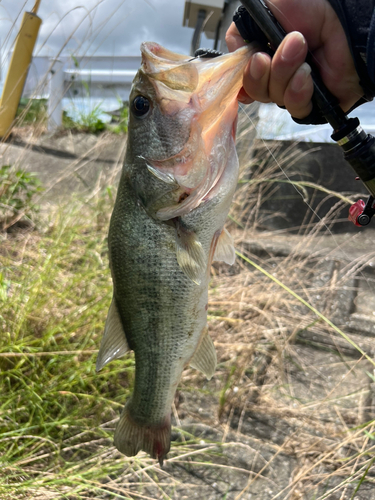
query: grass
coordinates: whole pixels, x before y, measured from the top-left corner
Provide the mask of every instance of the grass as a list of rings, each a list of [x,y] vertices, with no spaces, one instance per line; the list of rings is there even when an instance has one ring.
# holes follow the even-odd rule
[[[0,205],[1,209],[0,216],[0,232],[20,224],[32,226],[33,224],[32,217],[36,215],[40,208],[35,204],[34,199],[42,190],[41,183],[35,174],[30,173],[11,165],[2,165],[0,168]]]
[[[134,362],[131,354],[106,366],[99,374],[95,373],[95,361],[112,292],[106,242],[108,224],[115,192],[111,181],[102,176],[89,194],[67,196],[64,203],[43,204],[42,212],[35,217],[35,195],[40,196],[39,185],[33,186],[26,174],[22,175],[22,155],[8,183],[2,182],[1,201],[9,210],[17,185],[22,204],[13,211],[9,220],[25,215],[35,222],[10,233],[7,220],[0,233],[0,500],[57,500],[106,499],[241,500],[369,500],[374,497],[374,457],[375,448],[373,339],[350,329],[349,307],[360,315],[363,301],[370,309],[375,279],[367,263],[374,257],[370,243],[367,254],[353,251],[363,245],[363,239],[334,236],[328,230],[338,223],[339,210],[351,201],[350,195],[322,187],[312,179],[301,179],[296,163],[307,153],[292,145],[282,152],[276,145],[258,147],[256,159],[249,145],[247,124],[238,124],[242,173],[228,224],[240,255],[233,269],[215,262],[209,292],[209,329],[218,353],[218,368],[211,382],[192,369],[185,370],[172,408],[173,424],[173,445],[163,468],[143,453],[131,458],[124,457],[113,447],[113,433],[121,410],[133,387]],[[293,197],[302,197],[311,205],[332,202],[321,221],[307,208],[293,234],[269,228],[273,217],[285,218],[284,203]],[[45,128],[45,100],[22,101],[18,119],[31,144],[37,143]],[[80,176],[88,170],[89,157],[98,158],[107,145],[98,137],[88,153],[73,161],[46,189],[45,194],[58,193],[52,184]],[[96,133],[101,111],[98,107],[75,122],[64,119],[67,129]],[[127,108],[111,131],[126,133]],[[340,247],[349,248],[351,259],[343,257]],[[368,292],[356,296],[360,284]],[[352,345],[339,332],[353,340]]]
[[[101,118],[104,112],[100,103],[87,110],[82,110],[74,107],[74,119],[65,111],[63,111],[62,124],[64,130],[88,133],[89,134],[99,134],[107,131],[116,134],[125,134],[127,131],[128,107],[123,105],[121,100],[119,104],[120,110],[120,114],[115,123],[105,123]],[[16,116],[17,120],[17,127],[22,128],[33,126],[40,129],[44,132],[46,130],[48,118],[48,99],[21,99],[21,100]]]
[[[42,124],[46,124],[48,117],[48,100],[43,98],[37,99],[21,98],[16,115],[16,117],[20,117],[22,124],[26,125],[42,123]]]
[[[76,116],[75,119],[71,118],[65,111],[63,114],[63,125],[65,129],[72,130],[94,134],[98,134],[108,129],[107,127],[100,117],[103,112],[100,103],[88,111],[82,111],[77,109],[75,112]]]
[[[46,464],[64,476],[78,455],[84,460],[92,456],[94,442],[108,442],[108,431],[99,427],[103,420],[113,420],[132,383],[133,364],[130,359],[99,375],[95,375],[94,364],[96,350],[111,292],[108,271],[105,260],[105,234],[96,232],[96,227],[87,225],[87,218],[79,216],[79,204],[73,209],[61,211],[42,234],[17,235],[2,243],[1,261],[3,274],[9,285],[1,306],[1,404],[0,415],[2,476],[8,480],[0,488],[2,499],[12,491],[19,495],[29,490],[31,476],[42,486],[48,485],[50,476],[41,477]],[[125,388],[118,392],[118,378]],[[113,398],[109,404],[111,391]],[[116,385],[116,394],[112,392]]]
[[[270,187],[267,181],[240,184],[232,212],[232,229],[241,255],[233,270],[215,263],[210,288],[209,327],[217,349],[219,362],[217,372],[209,383],[197,371],[186,369],[173,407],[174,429],[172,448],[163,470],[143,453],[132,459],[118,454],[111,441],[120,411],[132,388],[134,373],[132,354],[109,365],[96,375],[95,360],[112,291],[107,259],[106,236],[114,189],[98,189],[84,200],[73,196],[65,204],[50,210],[33,230],[1,234],[0,383],[0,499],[172,498],[241,499],[252,493],[260,498],[303,499],[343,498],[367,498],[373,485],[374,426],[371,403],[372,365],[351,345],[334,333],[333,324],[352,336],[333,307],[343,289],[355,286],[367,255],[331,273],[326,252],[313,251],[325,237],[313,225],[305,237],[298,237],[290,252],[253,253],[262,242],[278,236],[255,231],[262,214],[260,198]],[[371,355],[371,342],[353,335],[364,353]],[[316,317],[316,310],[333,322],[327,323]],[[276,277],[280,283],[264,278],[264,272]],[[247,208],[243,211],[244,190],[247,190]],[[282,239],[281,247],[291,238]]]

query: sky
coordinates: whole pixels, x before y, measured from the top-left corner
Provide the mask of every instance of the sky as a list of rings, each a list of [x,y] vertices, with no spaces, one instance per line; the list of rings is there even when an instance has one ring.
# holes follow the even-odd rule
[[[64,50],[67,53],[98,55],[138,55],[140,43],[144,41],[155,41],[174,51],[188,54],[193,33],[193,29],[182,26],[185,0],[42,0],[38,13],[43,20],[34,54],[55,57],[66,43]],[[0,36],[3,58],[11,48],[22,18],[22,12],[31,10],[35,0],[0,0]],[[201,46],[211,47],[212,43],[203,36]]]

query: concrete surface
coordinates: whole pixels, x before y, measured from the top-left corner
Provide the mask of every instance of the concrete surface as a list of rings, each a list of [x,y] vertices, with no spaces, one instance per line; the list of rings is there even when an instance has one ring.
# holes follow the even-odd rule
[[[297,231],[300,226],[310,222],[316,223],[333,209],[336,213],[336,219],[330,230],[336,233],[345,232],[355,232],[357,228],[353,225],[347,225],[348,205],[344,203],[338,204],[339,200],[328,191],[336,191],[356,200],[361,197],[366,200],[369,194],[360,181],[355,180],[356,175],[348,163],[344,160],[342,151],[337,145],[328,143],[313,143],[285,141],[256,140],[254,144],[254,156],[257,160],[252,168],[254,172],[256,168],[268,173],[273,170],[280,175],[280,166],[285,174],[277,176],[282,181],[278,183],[276,192],[269,191],[269,197],[265,196],[262,206],[263,213],[268,215],[263,224],[263,229],[269,230],[278,229],[287,229]],[[309,186],[305,183],[312,183],[322,186],[326,192]],[[299,186],[288,183],[289,180],[295,182],[301,182],[306,184]],[[272,157],[268,151],[273,151]]]
[[[66,131],[53,135],[43,135],[39,138],[15,135],[6,143],[0,143],[0,164],[10,164],[37,174],[45,189],[42,200],[55,202],[62,199],[73,192],[84,195],[89,193],[100,185],[114,184],[122,166],[126,145],[126,136],[110,134],[94,135]]]

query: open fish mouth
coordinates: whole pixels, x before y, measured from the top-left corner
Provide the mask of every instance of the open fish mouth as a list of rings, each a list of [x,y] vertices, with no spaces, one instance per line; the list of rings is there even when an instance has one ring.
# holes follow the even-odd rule
[[[226,54],[213,58],[194,58],[172,52],[153,42],[145,42],[141,44],[142,62],[140,72],[152,80],[156,93],[158,104],[163,114],[174,114],[186,105],[191,108],[197,113],[205,113],[204,122],[212,124],[219,121],[226,105],[236,97],[242,85],[242,75],[251,53],[250,47],[243,47],[232,53]]]
[[[162,115],[170,117],[178,117],[180,123],[189,122],[190,129],[187,141],[179,151],[168,157],[158,158],[144,156],[150,173],[170,185],[174,184],[179,187],[179,207],[161,207],[157,213],[158,219],[165,220],[186,214],[208,198],[210,193],[222,176],[230,149],[229,142],[234,139],[236,128],[238,107],[237,96],[242,84],[242,76],[251,51],[248,47],[243,47],[232,53],[209,59],[195,58],[174,53],[154,42],[144,42],[141,47],[142,63],[139,74],[150,81],[154,89],[158,107]]]

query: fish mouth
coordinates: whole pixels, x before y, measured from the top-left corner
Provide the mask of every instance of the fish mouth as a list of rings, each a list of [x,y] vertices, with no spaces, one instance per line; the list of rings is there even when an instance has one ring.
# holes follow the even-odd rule
[[[185,55],[175,53],[154,42],[142,42],[141,47],[142,61],[141,70],[145,75],[157,82],[163,83],[171,90],[187,92],[193,92],[197,86],[198,80],[198,76],[197,72],[190,63],[192,62],[192,58]]]
[[[141,46],[142,62],[140,71],[152,81],[161,109],[167,114],[172,114],[181,109],[182,102],[200,113],[207,111],[210,107],[215,108],[215,116],[219,118],[217,106],[224,107],[228,101],[236,97],[242,85],[242,75],[252,51],[250,47],[242,47],[236,51],[213,58],[193,57],[175,53],[154,42],[143,42]],[[170,101],[177,101],[172,104]]]
[[[159,159],[145,158],[149,171],[160,179],[170,183],[174,182],[187,196],[180,199],[178,207],[166,207],[159,210],[156,215],[163,220],[186,214],[208,199],[209,195],[222,176],[230,149],[229,142],[234,140],[238,108],[237,96],[242,86],[243,72],[253,49],[247,47],[243,47],[234,52],[213,58],[194,58],[172,52],[153,42],[145,42],[141,45],[142,59],[141,72],[153,86],[158,106],[162,114],[169,116],[175,116],[190,123],[189,139],[179,152],[168,158]]]

